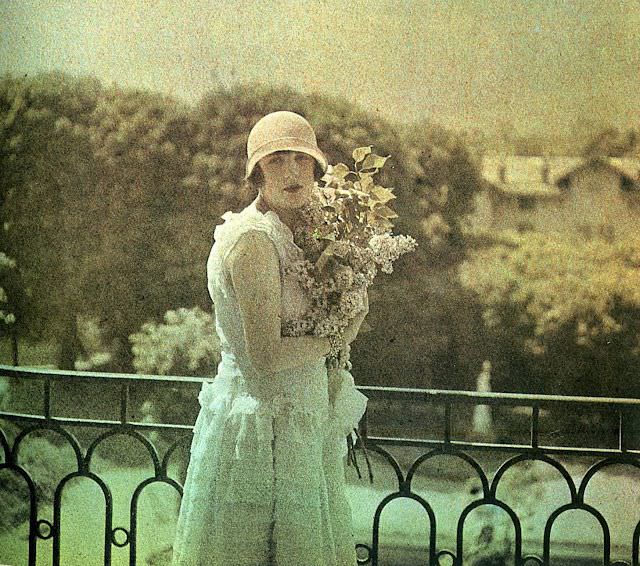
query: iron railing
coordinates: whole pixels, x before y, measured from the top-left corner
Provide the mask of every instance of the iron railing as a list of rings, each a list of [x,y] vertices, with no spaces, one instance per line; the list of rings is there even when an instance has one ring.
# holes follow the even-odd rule
[[[464,536],[474,510],[482,508],[501,509],[508,519],[511,536],[510,557],[503,563],[524,566],[552,563],[552,530],[561,516],[572,510],[582,511],[595,519],[602,532],[602,541],[595,561],[565,553],[562,564],[639,565],[640,521],[634,526],[631,539],[620,548],[612,544],[610,527],[602,512],[585,501],[585,493],[592,479],[605,469],[619,465],[640,469],[640,443],[636,444],[636,423],[640,421],[640,400],[411,389],[367,386],[358,388],[370,398],[370,406],[363,420],[361,433],[376,473],[387,465],[395,478],[393,487],[385,486],[372,518],[370,539],[357,544],[360,564],[383,565],[381,527],[384,512],[397,500],[411,500],[422,509],[428,529],[427,540],[421,541],[424,551],[418,563],[466,565]],[[94,481],[104,496],[104,565],[111,565],[113,547],[129,547],[129,565],[137,564],[138,501],[144,489],[154,483],[165,483],[182,495],[182,484],[168,473],[169,462],[177,450],[189,447],[192,426],[142,422],[131,420],[131,388],[143,383],[197,384],[206,378],[95,373],[21,368],[0,365],[0,377],[12,380],[34,380],[42,384],[41,410],[35,413],[0,411],[0,418],[19,425],[20,430],[13,440],[0,428],[0,446],[4,455],[0,470],[10,470],[24,480],[28,494],[28,565],[35,566],[39,540],[52,539],[52,563],[57,566],[61,563],[60,552],[62,492],[72,478],[83,477]],[[511,505],[496,493],[509,470],[524,463],[538,461],[556,470],[568,490],[569,500],[560,504],[546,516],[539,555],[523,555],[523,522]],[[154,473],[138,484],[130,496],[129,528],[113,525],[113,497],[108,485],[92,468],[92,458],[100,444],[117,435],[125,435],[138,440],[151,458]],[[452,547],[439,547],[438,528],[441,523],[427,495],[414,487],[415,480],[427,463],[440,457],[455,458],[470,468],[478,483],[477,496],[463,508],[456,521],[455,533],[447,533]],[[73,450],[76,469],[61,479],[52,495],[53,522],[40,517],[44,505],[38,500],[36,482],[20,460],[20,448],[28,437],[41,431],[51,431],[62,436]],[[52,390],[63,382],[115,383],[119,390],[119,417],[114,419],[72,418],[55,415],[52,409]],[[468,439],[469,421],[460,426],[460,420],[478,405],[509,413],[517,406],[527,426],[526,440],[514,442],[507,438],[492,442]],[[586,443],[562,446],[547,442],[543,423],[597,413],[609,426],[605,432],[615,435],[614,446],[586,446],[607,435],[591,428]],[[377,423],[389,418],[391,407],[398,406],[420,408],[429,407],[429,434],[421,434],[422,420],[414,421],[414,437],[376,434]],[[144,433],[149,431],[185,433],[168,445],[163,455]],[[573,476],[565,462],[571,458],[589,460],[587,471],[578,482]],[[70,428],[96,428],[97,434],[85,449]],[[394,449],[419,451],[419,455],[401,463]],[[501,455],[492,474],[488,472],[487,456]],[[375,409],[384,405],[383,418],[376,417]],[[626,557],[612,557],[612,550]],[[638,507],[635,501],[630,504],[632,510]],[[355,449],[363,451],[360,442]]]

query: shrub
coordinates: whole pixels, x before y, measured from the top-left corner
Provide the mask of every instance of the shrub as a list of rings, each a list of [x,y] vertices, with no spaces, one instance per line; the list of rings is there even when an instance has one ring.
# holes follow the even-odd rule
[[[130,336],[134,358],[133,364],[137,372],[146,374],[203,376],[212,374],[220,358],[220,344],[214,328],[214,317],[197,307],[190,309],[182,308],[166,312],[163,323],[148,322],[143,325],[141,331]],[[177,384],[173,386],[156,388],[144,398],[139,400],[143,420],[147,422],[178,423],[193,423],[198,408],[195,396],[189,388]],[[152,432],[148,437],[154,442],[171,441],[174,437],[168,438]],[[185,470],[181,469],[180,476],[184,475]],[[182,461],[182,469],[187,461]],[[182,454],[183,460],[187,456]]]
[[[213,317],[199,308],[195,307],[191,309],[182,308],[166,312],[163,324],[148,322],[143,325],[141,331],[130,336],[135,370],[139,373],[167,375],[204,375],[210,373],[212,368],[220,359],[220,345],[214,329]]]

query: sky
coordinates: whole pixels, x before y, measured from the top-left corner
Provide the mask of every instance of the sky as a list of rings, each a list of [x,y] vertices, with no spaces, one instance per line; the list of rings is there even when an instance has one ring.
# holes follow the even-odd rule
[[[194,103],[208,89],[250,81],[290,86],[303,92],[317,92],[343,97],[390,120],[405,122],[426,119],[453,128],[489,130],[511,123],[517,132],[527,133],[610,124],[622,128],[640,125],[640,0],[254,0],[182,0],[178,1],[130,0],[61,1],[3,0],[0,4],[0,71],[19,75],[51,70],[94,75],[106,83],[163,91]]]

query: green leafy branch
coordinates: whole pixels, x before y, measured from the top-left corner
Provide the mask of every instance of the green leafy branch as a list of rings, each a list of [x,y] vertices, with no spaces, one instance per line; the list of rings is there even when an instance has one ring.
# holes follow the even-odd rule
[[[334,213],[338,222],[338,226],[348,233],[354,230],[372,228],[385,233],[393,228],[392,219],[398,216],[386,203],[396,198],[392,188],[386,188],[375,183],[374,177],[381,170],[388,158],[372,153],[372,146],[358,147],[353,151],[354,171],[342,163],[330,167],[327,173],[322,179],[324,186],[320,188],[320,192],[324,199],[323,205],[328,211]]]
[[[357,147],[352,154],[354,165],[353,170],[343,163],[331,166],[321,180],[323,184],[318,186],[316,193],[323,215],[323,221],[315,230],[313,235],[317,240],[325,241],[326,245],[316,265],[321,270],[331,256],[340,256],[340,247],[336,242],[342,240],[350,240],[361,245],[366,245],[372,235],[390,232],[394,226],[392,220],[398,216],[388,204],[396,197],[392,188],[387,188],[376,183],[375,177],[384,166],[389,157],[380,156],[372,152],[372,146]]]

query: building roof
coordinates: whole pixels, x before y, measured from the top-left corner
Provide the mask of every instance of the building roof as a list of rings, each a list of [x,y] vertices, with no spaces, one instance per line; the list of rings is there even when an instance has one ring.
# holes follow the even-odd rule
[[[555,186],[539,182],[523,182],[525,181],[517,183],[501,184],[494,186],[498,191],[507,196],[520,197],[551,198],[555,198],[562,195],[562,191]]]
[[[640,159],[632,158],[612,158],[590,159],[579,157],[503,156],[485,156],[482,161],[481,174],[489,189],[510,196],[529,196],[539,198],[553,198],[561,195],[562,191],[557,183],[568,178],[576,172],[595,163],[603,164],[614,169],[621,175],[640,186]]]
[[[580,157],[555,157],[548,160],[550,171],[550,183],[557,184],[559,180],[563,178],[572,171],[579,167],[584,161],[584,159]]]
[[[640,183],[640,159],[636,158],[609,158],[608,162],[611,166],[636,183]]]
[[[580,163],[572,169],[566,172],[562,176],[557,178],[556,183],[569,178],[574,174],[585,169],[592,167],[603,167],[611,169],[621,176],[625,178],[636,185],[640,185],[640,159],[632,158],[618,158],[596,157],[590,158],[582,159]]]
[[[562,194],[555,184],[547,181],[545,176],[549,175],[550,180],[553,171],[543,157],[502,156],[484,157],[482,163],[481,176],[488,184],[489,188],[506,195],[519,196],[531,196],[539,198],[552,198]]]

